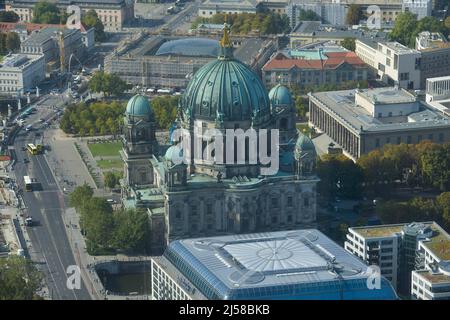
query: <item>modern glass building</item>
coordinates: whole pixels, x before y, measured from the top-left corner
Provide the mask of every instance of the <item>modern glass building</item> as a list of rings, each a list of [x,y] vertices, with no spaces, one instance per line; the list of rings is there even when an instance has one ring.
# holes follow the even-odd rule
[[[377,274],[372,274],[366,265],[317,230],[313,229],[250,234],[179,240],[172,242],[163,255],[152,260],[152,295],[154,299],[202,299],[225,300],[271,299],[286,300],[388,300],[397,299],[397,295],[388,280]]]

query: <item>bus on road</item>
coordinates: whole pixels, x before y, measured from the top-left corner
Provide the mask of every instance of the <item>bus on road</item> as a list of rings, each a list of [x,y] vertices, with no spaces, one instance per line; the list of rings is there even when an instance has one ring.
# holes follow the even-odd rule
[[[34,178],[29,177],[31,176],[24,176],[24,178],[25,190],[31,192],[29,191],[33,191],[33,187],[37,182],[38,181]]]
[[[35,144],[29,143],[31,144],[27,144],[27,148],[28,152],[32,155],[36,155],[40,153],[40,152],[38,148]]]

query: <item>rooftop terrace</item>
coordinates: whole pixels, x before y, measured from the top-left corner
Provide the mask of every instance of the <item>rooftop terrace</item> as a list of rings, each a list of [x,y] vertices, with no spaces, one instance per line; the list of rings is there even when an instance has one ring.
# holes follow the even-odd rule
[[[435,225],[433,225],[432,228],[434,232],[434,236],[429,241],[423,242],[423,245],[435,254],[439,259],[444,260],[450,260],[450,236],[443,230]]]
[[[416,273],[424,278],[430,282],[436,284],[450,283],[450,277],[444,274],[440,273],[433,273],[430,271],[426,270],[422,270],[420,271],[415,271]]]
[[[400,224],[396,225],[384,225],[380,226],[362,227],[356,227],[350,228],[358,234],[365,238],[371,238],[384,237],[393,236],[397,233],[401,232],[404,226],[404,224]]]

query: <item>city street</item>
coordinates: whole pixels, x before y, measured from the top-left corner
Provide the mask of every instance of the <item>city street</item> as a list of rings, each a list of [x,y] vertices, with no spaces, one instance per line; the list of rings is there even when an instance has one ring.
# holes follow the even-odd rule
[[[74,256],[69,244],[62,216],[65,206],[65,199],[54,178],[53,171],[49,166],[43,154],[32,156],[22,149],[28,143],[33,143],[36,135],[41,133],[45,137],[43,128],[38,119],[53,116],[53,106],[57,107],[62,104],[62,100],[58,97],[47,98],[44,104],[39,105],[37,113],[29,118],[27,123],[32,124],[34,129],[29,132],[21,129],[14,142],[14,149],[10,152],[15,156],[16,162],[14,169],[17,183],[20,189],[24,205],[23,213],[32,217],[36,224],[28,230],[32,245],[30,252],[31,258],[40,264],[46,276],[50,298],[58,300],[78,300],[91,298],[83,282],[80,290],[71,290],[66,287],[67,276],[66,272],[68,267],[76,264]],[[27,175],[36,178],[40,185],[40,190],[29,192],[24,191],[23,177]],[[30,159],[28,163],[24,163],[24,159]]]

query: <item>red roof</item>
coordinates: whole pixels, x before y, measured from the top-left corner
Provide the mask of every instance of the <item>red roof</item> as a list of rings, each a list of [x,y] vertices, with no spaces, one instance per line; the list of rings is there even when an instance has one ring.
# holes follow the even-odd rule
[[[305,69],[322,69],[322,62],[323,64],[323,69],[335,69],[344,63],[349,64],[356,68],[366,67],[366,64],[353,52],[327,52],[326,55],[329,58],[323,61],[319,60],[314,60],[296,59],[288,58],[281,53],[278,54],[263,67],[263,71],[269,71],[273,69],[290,69],[294,68]]]
[[[49,27],[66,28],[66,25],[58,24],[45,24],[31,23],[15,22],[17,23],[11,22],[1,22],[0,25],[0,31],[3,32],[8,32],[13,30],[19,27],[26,28],[27,32],[30,33],[34,31],[40,30],[44,28]],[[81,26],[80,31],[82,32],[86,32],[86,29],[82,23]]]

